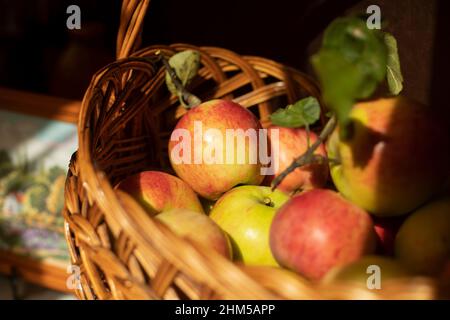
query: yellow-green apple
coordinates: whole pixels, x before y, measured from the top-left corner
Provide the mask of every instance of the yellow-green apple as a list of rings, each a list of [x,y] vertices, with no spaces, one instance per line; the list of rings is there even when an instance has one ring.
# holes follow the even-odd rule
[[[354,262],[362,256],[374,252],[376,240],[372,219],[369,214],[353,204],[334,191],[322,189],[313,189],[293,197],[279,209],[273,221],[270,231],[270,245],[273,255],[279,264],[295,271],[312,280],[318,280],[333,267]]]
[[[155,171],[143,171],[127,178],[118,184],[118,188],[128,193],[132,196],[152,215],[175,208],[180,208],[187,209],[203,213],[203,208],[196,194],[187,184],[177,177],[163,172]]]
[[[209,216],[230,236],[236,260],[240,260],[249,265],[260,265],[277,266],[269,247],[269,232],[271,223],[276,211],[284,202],[288,200],[288,196],[279,190],[272,191],[270,187],[258,186],[239,186],[226,193],[218,200]]]
[[[275,170],[274,175],[270,177],[272,179],[286,169],[292,162],[296,158],[304,154],[308,148],[308,134],[306,130],[302,128],[290,128],[275,126],[268,127],[268,135],[271,146],[271,157],[275,164],[274,166]],[[304,166],[296,169],[285,178],[277,188],[289,194],[301,190],[306,190],[314,188],[321,188],[326,184],[329,170],[327,164],[324,162]],[[326,157],[325,147],[322,143],[316,150],[314,154]],[[313,132],[309,132],[309,143],[312,144],[317,141],[317,135]],[[278,145],[274,145],[274,138],[276,141]]]
[[[407,216],[403,216],[393,217],[373,217],[375,231],[377,235],[377,253],[382,255],[393,256],[394,254],[394,248],[395,238],[398,231],[401,225],[404,221]]]
[[[357,284],[362,288],[382,290],[388,288],[389,280],[396,280],[409,277],[413,274],[400,263],[392,258],[373,255],[369,255],[363,257],[355,262],[343,266],[335,267],[326,274],[322,280],[324,284],[343,282],[351,282]]]
[[[156,216],[156,219],[162,222],[166,225],[176,234],[182,237],[186,237],[196,242],[213,249],[222,255],[227,258],[231,258],[231,246],[228,237],[215,222],[206,215],[198,212],[186,209],[174,209],[162,212]]]
[[[436,191],[440,189],[447,175],[449,161],[449,138],[445,126],[431,113],[429,108],[404,97],[394,97],[359,103],[351,110],[350,117],[349,138],[342,140],[339,135],[339,128],[333,133],[328,142],[327,149],[330,158],[337,159],[340,163],[330,162],[331,175],[336,187],[342,195],[357,205],[377,216],[391,216],[400,215],[410,212],[428,200]]]
[[[172,133],[169,143],[169,155],[172,166],[179,177],[189,184],[196,192],[207,199],[216,200],[224,193],[237,185],[246,184],[258,185],[262,182],[261,165],[258,155],[259,130],[261,126],[257,118],[248,110],[236,103],[225,100],[211,100],[191,109],[180,119]]]
[[[407,267],[413,271],[421,274],[434,275],[440,273],[444,267],[445,263],[450,259],[450,197],[435,200],[429,203],[415,211],[408,217],[399,230],[395,240],[395,256]]]

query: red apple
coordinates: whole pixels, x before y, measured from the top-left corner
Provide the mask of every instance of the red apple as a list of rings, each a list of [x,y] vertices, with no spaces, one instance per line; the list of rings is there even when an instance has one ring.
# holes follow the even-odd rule
[[[394,248],[395,238],[398,231],[404,220],[405,220],[405,216],[401,216],[397,217],[373,217],[374,225],[377,236],[377,252],[382,255],[393,256],[394,252]]]
[[[222,255],[227,258],[231,258],[231,245],[228,237],[215,222],[206,215],[198,212],[185,209],[174,209],[162,212],[156,216],[156,219],[162,222],[166,225],[176,234],[182,237],[186,237],[205,246],[210,247]]]
[[[169,155],[171,163],[178,176],[190,185],[198,194],[207,199],[216,200],[224,193],[239,184],[250,184],[257,185],[262,182],[261,165],[258,155],[259,130],[261,126],[258,120],[250,111],[231,101],[221,100],[211,100],[191,109],[180,119],[172,133],[169,143]],[[227,132],[241,134],[242,140],[240,144],[234,136],[230,135],[231,140],[227,140]],[[246,133],[253,138],[244,137]],[[250,155],[256,155],[256,159]]]
[[[342,140],[337,130],[333,133],[328,142],[327,148],[330,158],[336,159],[340,162],[330,164],[332,178],[339,192],[345,197],[360,207],[377,216],[392,216],[401,215],[412,211],[427,201],[442,187],[448,173],[448,166],[450,162],[449,151],[449,138],[447,129],[431,111],[434,108],[429,108],[409,99],[400,97],[381,99],[359,103],[351,110],[350,117],[351,125],[349,138]]]
[[[272,177],[279,175],[283,171],[291,164],[293,160],[306,152],[308,148],[308,134],[306,130],[302,128],[297,129],[275,126],[270,126],[268,132],[271,145],[271,156],[277,169]],[[321,188],[326,184],[328,176],[328,166],[325,162],[321,164],[313,164],[304,166],[295,170],[286,177],[278,187],[281,190],[289,194],[299,190],[306,190],[314,188]],[[313,154],[326,157],[325,147],[322,143]],[[317,135],[313,132],[309,132],[309,139],[311,145],[317,141]],[[276,144],[278,141],[278,147]]]
[[[129,177],[122,181],[117,187],[133,196],[150,214],[155,214],[172,209],[177,208],[187,209],[203,213],[203,208],[195,192],[184,182],[180,179],[167,173],[156,171],[144,171]]]
[[[280,265],[291,269],[312,280],[318,280],[332,268],[338,266],[354,262],[364,255],[373,252],[375,248],[376,238],[371,218],[368,213],[346,200],[334,191],[322,189],[314,189],[295,196],[279,209],[273,221],[270,232],[270,245],[273,255]]]

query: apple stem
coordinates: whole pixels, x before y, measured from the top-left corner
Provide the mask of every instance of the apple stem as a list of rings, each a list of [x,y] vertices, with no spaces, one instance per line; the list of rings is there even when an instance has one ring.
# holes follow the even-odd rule
[[[318,138],[314,143],[305,153],[293,160],[291,164],[273,180],[272,185],[272,190],[276,189],[285,178],[292,172],[297,168],[306,165],[314,163],[319,163],[325,160],[329,162],[339,162],[334,159],[329,159],[320,155],[314,155],[314,153],[319,146],[323,143],[334,130],[337,124],[336,117],[333,115],[328,121],[323,129],[320,134]]]
[[[159,51],[156,54],[162,62],[170,77],[173,83],[176,88],[178,97],[181,103],[186,109],[190,109],[198,105],[202,102],[200,98],[190,92],[184,87],[175,70],[170,65],[166,57]]]
[[[266,197],[263,199],[264,204],[267,206],[273,207],[274,205],[274,204],[270,198]]]

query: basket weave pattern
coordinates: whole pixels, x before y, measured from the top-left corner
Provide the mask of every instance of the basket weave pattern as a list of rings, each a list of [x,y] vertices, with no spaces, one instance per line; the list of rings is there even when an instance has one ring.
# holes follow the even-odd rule
[[[276,107],[291,103],[305,96],[319,96],[319,90],[312,80],[300,72],[267,59],[240,55],[221,48],[176,44],[169,46],[152,46],[138,51],[142,23],[149,1],[123,1],[117,49],[117,61],[103,68],[94,75],[83,99],[79,122],[79,149],[72,157],[66,182],[64,215],[66,223],[65,230],[73,264],[81,268],[81,290],[75,290],[80,299],[310,299],[333,298],[380,298],[380,294],[355,287],[321,286],[309,284],[290,272],[277,268],[245,266],[230,262],[218,254],[189,240],[176,236],[167,228],[150,217],[129,195],[113,187],[128,175],[144,170],[153,169],[171,171],[167,157],[167,144],[171,130],[185,111],[165,87],[165,71],[152,61],[158,51],[167,56],[186,49],[194,49],[200,53],[202,65],[198,75],[189,88],[203,100],[214,98],[232,99],[256,113],[264,126],[268,126],[268,116]],[[382,298],[433,298],[435,292],[429,280],[419,278],[400,282],[392,292],[384,292]]]

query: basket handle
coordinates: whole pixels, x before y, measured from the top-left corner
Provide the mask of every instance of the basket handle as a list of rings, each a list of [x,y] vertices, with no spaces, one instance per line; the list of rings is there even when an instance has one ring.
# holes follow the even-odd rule
[[[117,59],[121,59],[127,57],[138,49],[141,43],[141,39],[144,19],[146,12],[151,0],[123,0],[121,10],[120,23],[117,37],[116,56]]]

